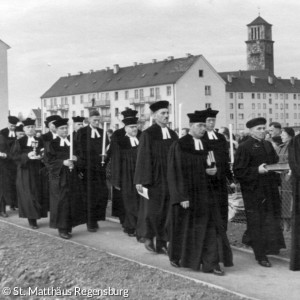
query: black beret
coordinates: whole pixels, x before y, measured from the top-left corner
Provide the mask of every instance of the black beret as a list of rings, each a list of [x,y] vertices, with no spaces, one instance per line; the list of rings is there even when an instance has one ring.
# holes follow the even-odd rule
[[[8,116],[8,122],[13,125],[16,125],[19,121],[19,119],[17,117],[13,116]]]
[[[82,123],[84,121],[85,117],[75,116],[77,117],[72,117],[74,123],[78,123],[78,122]]]
[[[291,127],[284,127],[283,130],[284,131],[291,137],[294,137],[295,136],[295,132],[293,128]]]
[[[94,110],[90,111],[89,117],[90,116],[91,117],[96,116],[100,116],[100,115],[99,111],[95,110]]]
[[[21,125],[16,126],[15,131],[18,132],[23,132],[24,131],[23,128],[23,124],[19,124]]]
[[[125,109],[127,110],[121,112],[122,116],[123,114],[124,119],[127,118],[132,118],[136,117],[136,116],[138,112],[138,111],[130,109],[129,107],[128,109]]]
[[[187,114],[190,123],[205,123],[206,121],[207,115],[205,111],[202,112],[204,113],[191,113]]]
[[[48,124],[53,121],[60,119],[61,119],[61,116],[57,115],[52,115],[48,117],[47,116],[46,120],[48,123]]]
[[[124,126],[131,125],[136,125],[138,120],[138,118],[136,117],[127,117],[129,118],[125,118],[121,121],[126,125]]]
[[[35,121],[35,119],[27,118],[23,121],[24,128],[26,126],[36,125],[35,124],[36,119]]]
[[[246,127],[249,128],[250,128],[260,125],[265,125],[267,121],[266,120],[266,119],[262,117],[257,117],[259,118],[255,118],[250,120],[246,123]]]
[[[149,107],[152,112],[155,112],[159,110],[160,109],[168,109],[169,105],[169,102],[165,100],[160,100],[162,101],[158,101],[150,105],[150,107]]]
[[[68,124],[68,120],[70,119],[67,118],[61,118],[57,120],[52,123],[54,124],[56,128],[67,125]]]
[[[195,111],[196,114],[206,112],[206,118],[216,118],[216,115],[220,112],[216,110],[212,110],[211,108],[207,108],[206,110],[199,111]]]

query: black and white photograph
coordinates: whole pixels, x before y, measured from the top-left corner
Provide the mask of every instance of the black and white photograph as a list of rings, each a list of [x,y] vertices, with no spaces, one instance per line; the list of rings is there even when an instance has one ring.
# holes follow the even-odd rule
[[[0,5],[0,299],[54,299],[216,300],[300,300],[300,57],[300,2],[295,0],[114,0],[1,0]]]

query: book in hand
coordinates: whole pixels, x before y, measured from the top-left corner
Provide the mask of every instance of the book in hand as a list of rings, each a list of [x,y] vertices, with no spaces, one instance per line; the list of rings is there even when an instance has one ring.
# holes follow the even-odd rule
[[[288,163],[279,163],[275,164],[265,165],[265,168],[269,171],[285,171],[290,170],[290,168]]]
[[[139,194],[143,197],[149,200],[148,191],[148,189],[144,187],[142,187],[142,192],[138,191]]]

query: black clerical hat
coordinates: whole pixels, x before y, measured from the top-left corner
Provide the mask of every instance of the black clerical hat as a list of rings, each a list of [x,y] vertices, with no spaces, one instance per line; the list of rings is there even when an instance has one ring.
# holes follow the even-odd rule
[[[68,118],[62,118],[60,119],[59,119],[53,122],[53,124],[54,124],[56,128],[67,125],[69,120]]]
[[[169,105],[169,102],[165,100],[160,100],[162,101],[158,101],[150,105],[150,107],[149,107],[152,112],[155,112],[159,110],[160,109],[168,109]]]
[[[17,117],[13,116],[8,116],[8,122],[13,125],[16,125],[19,121],[19,119]]]
[[[262,117],[257,117],[259,118],[255,118],[250,120],[246,123],[246,127],[249,128],[250,128],[260,125],[265,125],[267,121],[266,120],[266,119]]]
[[[131,125],[136,125],[138,120],[138,118],[136,117],[127,117],[129,118],[125,118],[121,121],[126,125],[124,126]]]
[[[23,132],[24,131],[23,128],[23,124],[19,124],[21,125],[16,126],[15,131],[18,132]]]
[[[27,118],[23,121],[24,128],[26,126],[36,125],[35,124],[36,120],[35,119]]]
[[[128,108],[120,113],[123,115],[124,119],[127,118],[135,118],[138,112],[138,111],[130,109],[131,108]]]
[[[186,115],[189,117],[189,122],[192,123],[205,123],[206,121],[207,115],[204,110],[204,112],[202,113],[190,113]]]
[[[48,117],[47,116],[46,120],[48,123],[48,124],[53,121],[60,119],[61,119],[61,116],[57,115],[52,115]]]
[[[216,115],[220,112],[216,110],[212,110],[211,108],[207,108],[206,110],[199,111],[195,111],[196,115],[197,114],[205,112],[206,114],[206,118],[216,118]]]
[[[75,116],[77,117],[72,117],[74,123],[82,123],[84,121],[85,117]]]
[[[94,110],[90,111],[89,117],[90,116],[91,117],[96,116],[100,116],[100,115],[99,111],[95,110]]]

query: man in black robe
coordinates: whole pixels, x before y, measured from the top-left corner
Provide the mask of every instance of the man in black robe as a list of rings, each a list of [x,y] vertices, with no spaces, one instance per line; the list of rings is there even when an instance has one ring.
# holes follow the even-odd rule
[[[240,182],[245,208],[247,223],[247,233],[250,239],[250,244],[253,249],[256,259],[261,266],[268,267],[272,267],[267,257],[268,254],[278,254],[280,249],[285,247],[282,231],[280,224],[281,212],[281,208],[280,197],[278,188],[279,182],[276,172],[268,171],[264,166],[277,163],[279,159],[271,143],[264,140],[266,119],[262,118],[256,118],[247,122],[246,125],[250,130],[250,136],[245,142],[241,144],[237,150],[233,168],[235,176]]]
[[[215,175],[217,171],[216,167],[209,166],[207,162],[208,156],[208,150],[205,141],[201,140],[206,130],[206,111],[196,113],[188,114],[190,121],[190,129],[189,133],[174,143],[171,147],[168,158],[168,184],[170,187],[171,203],[170,232],[170,241],[168,251],[171,264],[176,267],[185,267],[199,270],[201,265],[203,272],[212,273],[216,275],[224,275],[224,271],[220,267],[219,262],[224,262],[224,266],[232,266],[232,255],[227,237],[222,222],[218,201],[214,193],[214,189],[208,177]]]
[[[137,148],[139,144],[139,136],[137,126],[138,118],[135,117],[136,113],[132,110],[132,116],[123,119],[125,134],[124,136],[120,136],[111,146],[111,182],[113,186],[121,191],[122,200],[125,212],[124,222],[123,224],[124,230],[130,237],[136,236],[137,225],[139,204],[139,196],[133,182],[136,163],[137,152]]]
[[[213,151],[215,162],[216,160],[217,173],[211,180],[217,195],[221,211],[224,227],[227,231],[228,215],[228,188],[227,179],[230,183],[233,178],[230,169],[228,148],[226,138],[215,130],[216,117],[219,111],[209,108],[206,110],[207,114],[206,127],[207,131],[204,135],[203,139],[207,142],[209,149]]]
[[[289,145],[288,151],[288,155],[289,163],[292,173],[293,193],[293,201],[291,221],[292,232],[291,235],[291,243],[290,266],[290,270],[295,271],[300,271],[300,135],[296,135],[291,141]]]
[[[103,164],[102,156],[106,154],[101,152],[103,152],[103,137],[105,140],[105,150],[108,143],[107,135],[103,136],[104,134],[103,130],[99,128],[100,122],[100,115],[98,111],[91,111],[89,119],[90,125],[82,128],[78,132],[77,140],[78,146],[78,165],[83,175],[85,190],[87,210],[87,227],[89,232],[96,232],[99,227],[97,221],[101,220],[105,220],[108,197],[108,191],[106,183],[106,179],[105,164]]]
[[[168,239],[167,232],[167,217],[169,206],[169,194],[167,180],[167,160],[168,152],[172,143],[178,139],[177,133],[167,127],[169,120],[169,101],[159,101],[152,104],[150,108],[153,113],[153,117],[155,124],[146,129],[141,135],[137,159],[135,175],[134,181],[138,189],[141,193],[143,187],[147,187],[149,198],[146,219],[146,223],[145,246],[147,250],[159,253],[167,254],[167,243]],[[156,244],[154,247],[154,239],[156,236]]]
[[[78,172],[76,165],[77,157],[70,154],[70,141],[67,137],[68,133],[68,119],[61,119],[54,121],[54,123],[58,137],[50,142],[48,149],[45,153],[45,162],[50,172],[50,185],[51,195],[58,195],[55,197],[50,197],[50,227],[59,229],[58,230],[60,238],[68,239],[72,237],[71,233],[72,227],[86,223],[86,206],[83,199],[81,198],[80,187]],[[76,144],[73,143],[74,152],[76,152]]]
[[[5,160],[4,165],[5,163],[5,169],[1,171],[3,177],[6,184],[5,193],[5,197],[0,197],[0,217],[7,217],[6,209],[6,205],[10,205],[11,209],[14,210],[17,205],[16,183],[17,169],[15,164],[11,157],[8,155]],[[8,126],[0,131],[0,136],[1,134],[3,140],[1,144],[6,144],[8,148],[7,150],[10,151],[16,139],[16,135],[15,130],[16,126],[19,121],[18,117],[12,116],[8,116]]]
[[[47,216],[47,207],[43,201],[41,190],[41,179],[40,175],[41,163],[42,158],[40,152],[43,143],[35,137],[35,120],[28,118],[23,121],[25,136],[16,141],[11,151],[14,159],[17,165],[17,179],[16,184],[17,188],[18,202],[19,217],[28,219],[29,224],[32,229],[38,229],[37,220]]]
[[[74,130],[72,134],[73,134],[73,139],[76,144],[77,140],[77,134],[80,128],[83,128],[83,122],[85,118],[86,117],[75,116],[77,117],[72,117],[73,123],[73,128]]]

